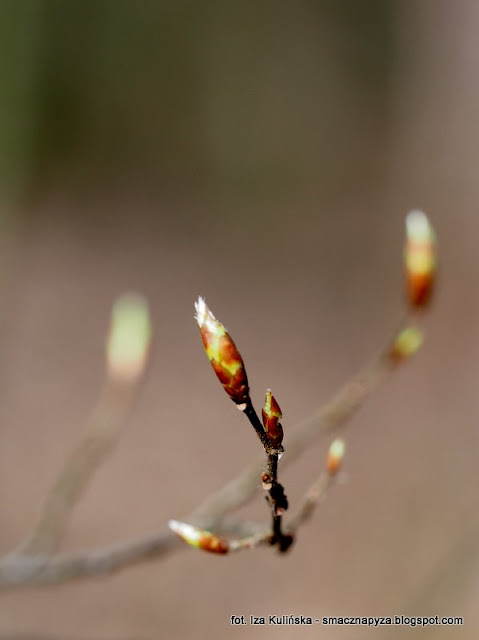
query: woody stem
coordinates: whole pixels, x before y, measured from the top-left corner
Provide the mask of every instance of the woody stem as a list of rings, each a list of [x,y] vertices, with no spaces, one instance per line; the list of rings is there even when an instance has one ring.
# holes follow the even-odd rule
[[[267,457],[267,473],[270,479],[269,481],[270,485],[268,500],[272,509],[272,536],[271,540],[273,544],[277,544],[281,550],[286,550],[291,543],[290,537],[283,534],[281,527],[283,511],[287,509],[288,503],[282,486],[277,479],[279,453],[283,450],[282,446],[276,447],[273,446],[250,400],[243,410],[256,432],[265,450]]]
[[[246,416],[255,430],[264,448],[267,453],[271,450],[271,444],[267,434],[250,400],[242,411]]]

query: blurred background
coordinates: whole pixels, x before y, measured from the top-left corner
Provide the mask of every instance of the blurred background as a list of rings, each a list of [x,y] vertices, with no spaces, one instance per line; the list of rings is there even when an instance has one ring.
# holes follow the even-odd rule
[[[71,521],[65,550],[97,546],[147,533],[188,512],[258,455],[258,440],[213,378],[193,318],[193,302],[200,293],[230,330],[242,352],[257,405],[271,386],[283,410],[286,448],[290,432],[381,347],[397,324],[403,309],[402,254],[404,214],[417,206],[429,213],[440,241],[441,276],[422,351],[373,395],[348,430],[347,483],[334,488],[309,525],[304,527],[292,552],[281,558],[266,549],[218,559],[191,550],[102,579],[0,594],[0,638],[28,640],[148,640],[158,638],[314,637],[477,638],[479,629],[478,405],[477,401],[479,300],[475,293],[478,279],[479,53],[479,4],[471,0],[264,1],[259,3],[127,0],[3,0],[0,4],[0,264],[1,307],[0,408],[0,545],[4,553],[14,547],[35,523],[41,500],[75,441],[79,438],[102,383],[104,339],[112,301],[124,290],[141,290],[151,302],[156,336],[153,366],[139,403],[116,450],[99,471]],[[414,615],[465,616],[465,627],[381,630],[325,628],[230,627],[230,615]],[[291,504],[295,505],[323,463],[328,441],[323,439],[282,474]],[[260,488],[256,501],[243,513],[266,522],[267,515]]]

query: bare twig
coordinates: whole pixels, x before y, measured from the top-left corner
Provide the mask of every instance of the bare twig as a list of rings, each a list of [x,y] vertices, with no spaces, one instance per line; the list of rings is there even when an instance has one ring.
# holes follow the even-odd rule
[[[147,302],[138,294],[125,294],[117,300],[112,309],[111,325],[106,344],[106,381],[98,403],[84,436],[67,459],[56,481],[47,495],[38,521],[32,532],[19,548],[18,552],[26,555],[47,554],[55,550],[60,543],[75,504],[86,487],[94,472],[115,445],[122,427],[129,415],[146,372],[151,342],[151,328]]]
[[[167,529],[143,538],[96,549],[75,553],[61,553],[53,555],[26,555],[22,553],[13,553],[3,557],[0,563],[0,587],[10,586],[33,585],[59,583],[71,580],[99,575],[106,575],[118,570],[150,559],[169,552],[180,542]]]
[[[296,514],[287,524],[287,530],[292,533],[295,533],[298,528],[301,525],[311,517],[315,509],[324,497],[334,482],[335,478],[325,470],[311,486],[307,492]]]

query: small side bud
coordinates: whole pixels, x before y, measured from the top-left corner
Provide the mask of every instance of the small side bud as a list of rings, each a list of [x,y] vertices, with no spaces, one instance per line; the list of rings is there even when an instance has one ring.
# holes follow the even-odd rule
[[[326,468],[329,475],[332,476],[336,475],[340,469],[345,452],[345,444],[343,439],[338,438],[333,441],[330,446],[328,452],[327,460],[327,464]]]
[[[392,344],[389,353],[389,357],[395,362],[400,363],[416,354],[423,342],[423,333],[418,328],[412,327],[408,327],[399,332]]]
[[[415,327],[408,327],[398,333],[392,344],[388,354],[393,362],[400,363],[414,355],[420,348],[424,339],[423,332]]]
[[[246,372],[242,358],[234,342],[223,325],[214,316],[204,301],[200,296],[195,304],[196,312],[196,317],[207,356],[217,376],[230,398],[243,410],[249,401],[249,387]]]
[[[261,476],[262,486],[263,489],[269,491],[272,487],[272,481],[271,477],[268,473],[264,472],[263,472]]]
[[[111,324],[106,344],[106,356],[109,375],[114,379],[120,382],[131,382],[137,379],[142,373],[146,365],[150,348],[152,332],[148,306],[146,300],[138,294],[125,294],[117,299],[112,308]]]
[[[425,213],[415,209],[406,216],[406,240],[404,254],[405,258],[406,280],[407,295],[409,303],[413,308],[423,308],[427,306],[433,293],[437,265],[435,233]]]
[[[268,389],[266,393],[265,403],[262,412],[262,419],[265,430],[273,446],[278,447],[281,443],[283,439],[283,430],[279,421],[282,417],[281,410],[276,400],[272,394],[271,390]]]
[[[192,525],[174,520],[170,520],[168,524],[171,530],[176,534],[184,541],[188,544],[196,548],[209,552],[219,554],[226,554],[229,550],[229,545],[227,541],[209,532]]]

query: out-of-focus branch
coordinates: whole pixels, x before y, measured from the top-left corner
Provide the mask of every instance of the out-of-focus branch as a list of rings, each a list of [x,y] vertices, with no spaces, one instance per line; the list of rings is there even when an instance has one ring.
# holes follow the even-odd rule
[[[115,445],[122,427],[129,416],[144,377],[150,348],[151,330],[147,306],[145,301],[137,295],[127,294],[118,300],[113,308],[111,326],[106,346],[107,366],[106,382],[98,403],[85,434],[67,459],[57,479],[47,495],[43,505],[39,519],[32,532],[17,550],[25,555],[48,554],[55,550],[60,543],[75,504],[85,489],[92,475]]]
[[[21,552],[11,553],[0,560],[0,587],[59,583],[76,579],[101,575],[107,575],[118,570],[147,560],[170,551],[176,546],[177,541],[168,529],[158,533],[101,548],[75,553],[48,555],[27,555]]]
[[[337,438],[330,444],[325,468],[309,488],[306,493],[295,515],[288,523],[288,529],[293,535],[299,527],[311,517],[314,511],[322,500],[323,500],[336,479],[341,467],[345,451],[345,445],[342,439]]]
[[[53,555],[27,555],[22,552],[14,552],[0,558],[0,588],[23,586],[54,584],[85,578],[109,574],[169,554],[175,550],[187,548],[170,529],[166,528],[157,532],[137,538],[95,549],[69,553],[57,553]],[[220,528],[221,534],[246,537],[256,535],[262,530],[257,524],[226,518]]]

